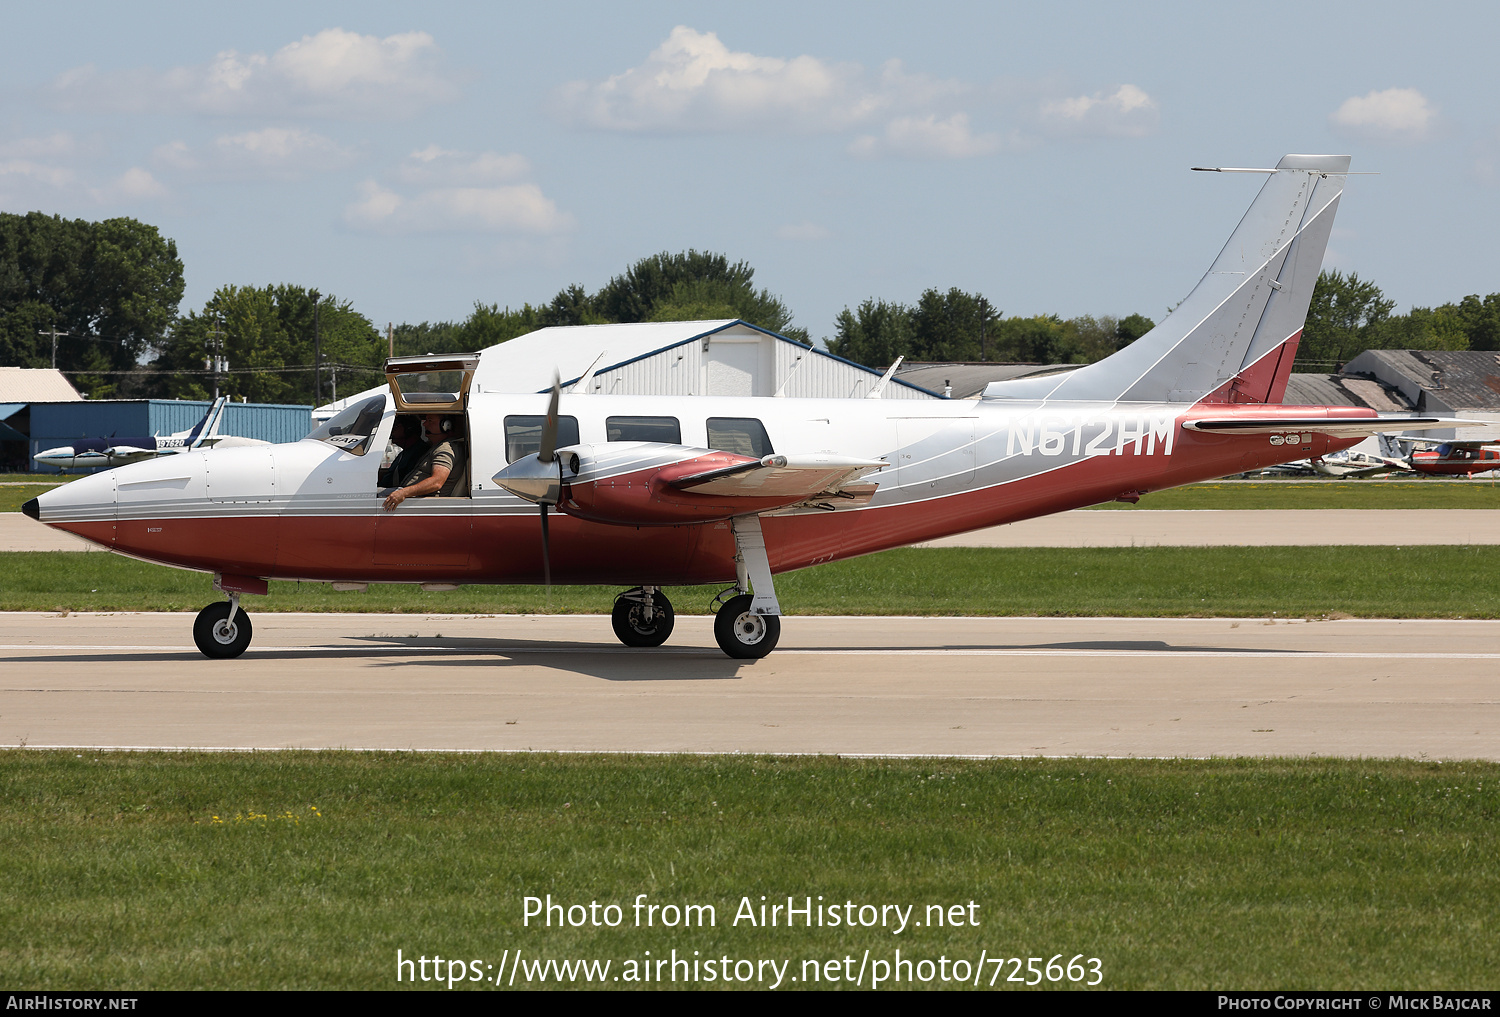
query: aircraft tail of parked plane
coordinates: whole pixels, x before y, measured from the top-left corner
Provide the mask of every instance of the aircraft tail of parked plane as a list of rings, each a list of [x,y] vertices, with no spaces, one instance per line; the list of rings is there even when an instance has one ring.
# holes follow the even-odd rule
[[[775,574],[962,532],[1346,450],[1371,433],[1472,427],[1485,421],[1379,414],[1365,407],[1280,405],[1349,165],[1348,156],[1286,156],[1268,175],[1258,195],[1203,279],[1163,323],[1112,357],[1064,375],[997,382],[978,401],[634,395],[510,391],[499,361],[482,353],[387,360],[389,391],[360,397],[301,441],[267,448],[188,453],[64,485],[22,506],[28,515],[134,557],[212,573],[229,600],[205,607],[193,631],[208,657],[236,657],[252,637],[239,597],[267,593],[269,579],[331,582],[348,590],[384,581],[448,588],[464,583],[636,584],[614,604],[614,633],[629,646],[659,646],[671,633],[674,613],[662,587],[722,583],[714,629],[719,646],[733,658],[761,658],[775,647],[781,626]],[[380,462],[400,418],[421,418],[430,442],[425,460],[394,491],[379,488]],[[403,448],[416,437],[403,425]]]
[[[220,447],[234,447],[270,444],[263,440],[219,435],[220,428],[228,398],[224,396],[215,400],[203,417],[192,428],[165,436],[158,435],[85,439],[72,444],[42,451],[33,456],[35,461],[61,469],[115,467],[192,450]]]

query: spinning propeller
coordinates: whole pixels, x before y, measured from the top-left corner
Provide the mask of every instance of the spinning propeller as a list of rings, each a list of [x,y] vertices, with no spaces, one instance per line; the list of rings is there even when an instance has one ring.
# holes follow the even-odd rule
[[[555,373],[549,404],[543,423],[538,452],[518,459],[494,476],[496,483],[512,494],[538,504],[540,508],[544,579],[550,594],[550,554],[548,508],[557,504],[561,494],[561,463],[556,453],[560,396],[560,377]]]

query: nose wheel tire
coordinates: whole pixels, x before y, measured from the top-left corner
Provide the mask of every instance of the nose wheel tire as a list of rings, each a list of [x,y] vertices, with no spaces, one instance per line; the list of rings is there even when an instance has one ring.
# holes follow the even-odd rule
[[[751,609],[753,596],[745,594],[733,598],[724,603],[716,615],[714,626],[715,637],[722,650],[733,659],[758,659],[766,656],[777,646],[780,634],[780,618],[776,616],[752,614]]]
[[[649,619],[643,593],[637,588],[621,595],[614,603],[611,617],[613,629],[617,637],[624,645],[634,647],[654,647],[662,645],[670,636],[675,622],[674,611],[668,599],[658,591],[651,596]]]
[[[248,615],[242,610],[235,611],[233,621],[229,619],[231,605],[227,602],[216,602],[203,609],[196,618],[193,629],[195,644],[206,657],[221,659],[233,658],[242,654],[251,642],[252,626]]]

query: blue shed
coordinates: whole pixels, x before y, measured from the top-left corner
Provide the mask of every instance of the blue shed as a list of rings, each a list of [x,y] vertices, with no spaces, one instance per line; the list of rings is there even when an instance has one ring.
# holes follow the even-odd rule
[[[146,400],[89,400],[65,402],[37,402],[30,405],[29,447],[31,455],[84,438],[164,436],[189,430],[203,418],[212,404],[208,401]],[[230,403],[226,406],[219,433],[281,443],[299,440],[311,430],[311,407],[302,405]],[[51,468],[32,462],[32,469],[42,472],[57,472]]]

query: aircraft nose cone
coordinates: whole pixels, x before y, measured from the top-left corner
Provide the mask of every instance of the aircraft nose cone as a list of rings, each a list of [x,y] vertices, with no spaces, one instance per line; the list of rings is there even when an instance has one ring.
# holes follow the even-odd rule
[[[22,512],[34,520],[39,520],[39,504],[38,499],[34,498],[25,502],[21,507]]]

